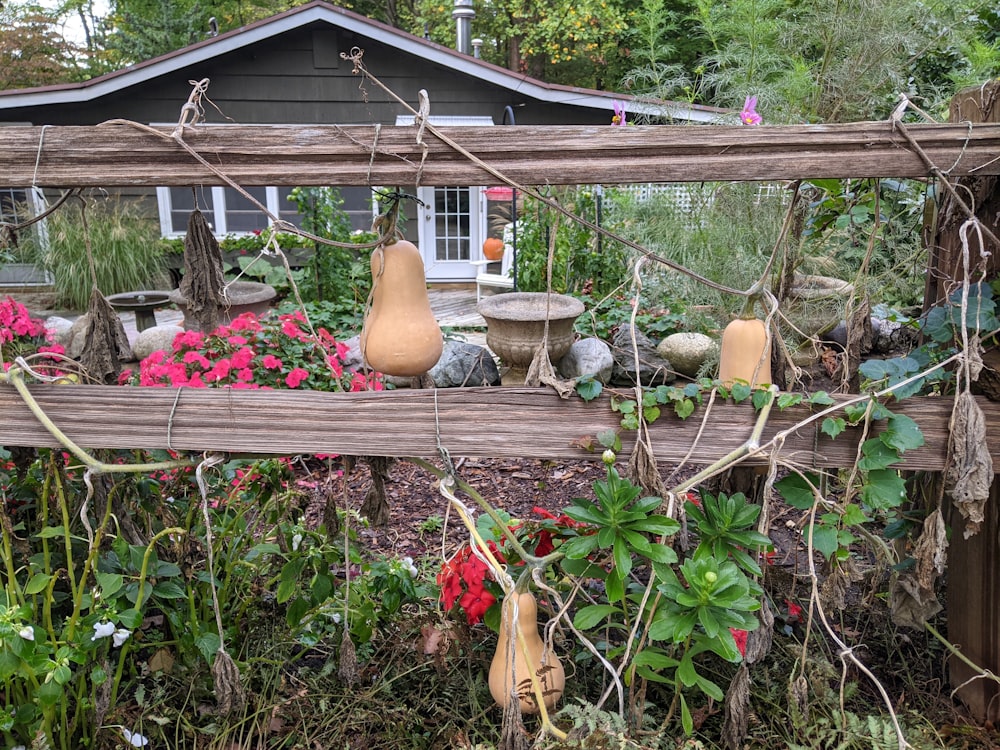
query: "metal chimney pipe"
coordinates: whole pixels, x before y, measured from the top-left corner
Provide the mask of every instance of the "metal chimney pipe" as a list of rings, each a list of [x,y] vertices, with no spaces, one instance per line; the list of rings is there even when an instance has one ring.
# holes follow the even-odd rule
[[[471,54],[472,50],[471,45],[471,22],[476,14],[473,6],[473,0],[455,0],[453,12],[453,17],[456,21],[457,36],[456,47],[458,52],[466,54]]]

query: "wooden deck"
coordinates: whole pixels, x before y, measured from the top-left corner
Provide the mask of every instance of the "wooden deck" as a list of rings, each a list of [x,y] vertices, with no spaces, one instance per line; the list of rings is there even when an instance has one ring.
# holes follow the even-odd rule
[[[431,307],[439,324],[443,328],[485,328],[486,322],[478,313],[476,309],[476,291],[473,285],[430,285],[429,290],[429,296]]]

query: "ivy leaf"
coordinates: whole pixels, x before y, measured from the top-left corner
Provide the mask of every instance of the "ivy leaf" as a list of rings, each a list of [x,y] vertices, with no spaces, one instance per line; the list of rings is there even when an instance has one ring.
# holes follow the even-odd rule
[[[839,550],[838,528],[824,525],[814,525],[812,528],[812,541],[814,549],[818,551],[828,560]],[[805,533],[808,534],[810,530],[806,529]]]
[[[915,420],[903,414],[894,414],[889,417],[887,427],[879,436],[882,442],[900,454],[906,451],[923,446],[925,442],[923,434]]]
[[[759,389],[754,391],[752,401],[755,410],[759,411],[773,400],[773,394],[771,390]]]
[[[821,431],[831,438],[835,438],[846,429],[846,420],[839,417],[827,417],[821,424]]]
[[[835,403],[834,399],[824,391],[820,391],[810,395],[808,402],[809,404],[817,406],[829,406]]]
[[[600,396],[603,390],[603,384],[598,380],[590,376],[584,376],[576,380],[576,392],[584,401],[590,401]]]
[[[884,469],[899,460],[898,452],[885,443],[879,438],[872,438],[865,441],[861,447],[863,456],[858,463],[858,467],[865,471],[879,470]]]
[[[899,506],[906,499],[905,482],[896,471],[884,469],[886,470],[869,471],[866,482],[862,487],[861,496],[864,503],[872,508],[880,510],[889,509]]]
[[[750,397],[752,390],[748,383],[741,381],[735,381],[730,388],[730,394],[735,403],[740,403]]]
[[[778,398],[777,404],[780,411],[789,407],[798,405],[802,403],[802,395],[798,393],[782,393]]]
[[[841,520],[844,525],[860,525],[868,522],[871,520],[858,505],[851,503],[846,505]]]
[[[793,507],[800,510],[809,510],[814,504],[814,492],[813,487],[819,483],[819,476],[813,473],[808,473],[804,476],[797,474],[791,474],[775,483],[775,487],[786,502]]]
[[[674,402],[674,411],[679,418],[683,420],[690,416],[694,412],[695,406],[693,401],[687,397]]]

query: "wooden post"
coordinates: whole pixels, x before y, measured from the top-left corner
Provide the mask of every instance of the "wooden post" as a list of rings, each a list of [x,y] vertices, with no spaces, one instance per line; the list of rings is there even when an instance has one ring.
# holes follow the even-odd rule
[[[985,519],[978,533],[967,540],[963,538],[964,518],[952,507],[949,522],[952,530],[948,554],[947,611],[947,636],[974,664],[1000,675],[1000,505],[1000,482],[994,481],[985,510]],[[963,277],[962,245],[958,230],[967,218],[948,195],[940,199],[936,237],[929,259],[925,308],[945,298]],[[978,720],[995,722],[1000,718],[1000,685],[990,679],[973,679],[977,672],[953,656],[949,661],[951,685],[962,688],[956,693]],[[952,122],[1000,122],[1000,84],[992,82],[984,86],[962,91],[953,99],[950,116]],[[974,203],[976,215],[996,234],[1000,229],[1000,184],[995,176],[961,177],[959,191],[967,203]],[[988,282],[1000,275],[1000,249],[987,242],[986,250],[993,254],[983,259],[978,252],[978,239],[969,233],[973,278],[983,271]],[[987,396],[997,401],[996,394],[987,392]],[[949,165],[937,165],[946,170]]]

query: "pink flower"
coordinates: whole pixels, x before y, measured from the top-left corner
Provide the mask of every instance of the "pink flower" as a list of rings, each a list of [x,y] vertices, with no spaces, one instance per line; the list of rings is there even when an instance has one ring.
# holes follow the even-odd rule
[[[207,370],[207,369],[211,368],[212,364],[209,359],[199,352],[197,351],[188,351],[183,358],[183,362],[187,364],[197,364],[203,369]]]
[[[305,370],[301,368],[293,368],[288,374],[285,379],[286,385],[290,388],[296,388],[305,380],[309,377],[309,373]]]
[[[253,371],[249,368],[242,368],[236,372],[236,376],[237,380],[245,382],[249,382],[253,380],[254,376]]]
[[[245,337],[237,335],[231,335],[227,338],[227,342],[235,346],[241,346],[247,343],[248,340]]]
[[[759,125],[762,121],[762,117],[756,112],[757,96],[747,96],[742,110],[740,113],[741,122],[746,125]]]
[[[614,115],[612,119],[612,125],[617,126],[626,126],[626,112],[624,103],[617,100],[613,100]]]
[[[253,360],[255,354],[252,348],[247,347],[243,347],[234,354],[231,359],[233,369],[242,369],[248,367]]]
[[[282,322],[282,333],[287,336],[294,339],[305,339],[306,337],[302,330],[298,326],[294,320],[286,316]]]
[[[204,337],[200,331],[190,330],[177,334],[173,342],[173,350],[176,352],[183,348],[197,348],[202,345]]]
[[[263,357],[261,362],[264,368],[275,370],[281,369],[282,365],[282,361],[278,357],[268,354]]]

